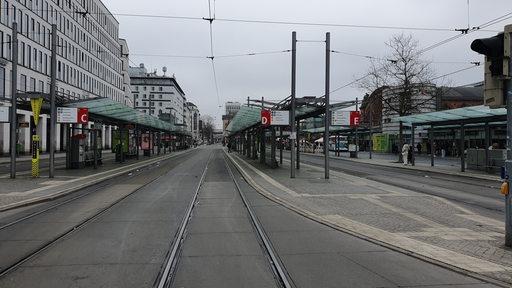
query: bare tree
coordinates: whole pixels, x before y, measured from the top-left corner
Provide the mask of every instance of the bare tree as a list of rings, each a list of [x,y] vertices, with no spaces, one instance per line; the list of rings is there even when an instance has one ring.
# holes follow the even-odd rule
[[[213,143],[213,131],[215,128],[214,120],[213,116],[205,115],[201,117],[202,119],[202,136],[203,140],[205,140],[209,143]]]
[[[423,112],[426,108],[435,104],[435,85],[433,84],[434,74],[430,67],[430,63],[421,59],[422,53],[419,49],[418,42],[413,39],[411,35],[400,34],[392,37],[386,44],[391,49],[391,54],[384,59],[372,59],[368,72],[368,76],[358,83],[360,87],[370,93],[382,87],[388,87],[382,97],[382,115],[391,119],[397,116],[405,116],[410,114]],[[401,121],[399,123],[399,148],[403,145],[404,141],[403,130],[405,130]],[[402,156],[399,152],[399,161],[402,161]]]

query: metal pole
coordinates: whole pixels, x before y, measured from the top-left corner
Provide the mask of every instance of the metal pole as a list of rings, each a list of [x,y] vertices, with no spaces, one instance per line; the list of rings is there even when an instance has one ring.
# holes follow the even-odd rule
[[[324,137],[323,141],[324,143],[325,171],[325,179],[329,179],[329,137],[330,115],[330,111],[329,107],[330,103],[329,94],[330,84],[329,80],[330,76],[330,34],[328,31],[326,34],[326,54],[325,59],[326,63],[325,70],[325,108]]]
[[[372,132],[373,110],[373,101],[370,100],[370,105],[369,126],[369,159],[372,159],[372,153],[373,145],[372,136],[373,138]]]
[[[507,150],[506,171],[507,175],[510,175],[509,169],[512,169],[512,108],[512,80],[509,76],[508,80],[504,81],[505,87],[504,91],[507,102]],[[512,248],[512,199],[511,190],[510,179],[508,179],[509,183],[509,190],[505,198],[505,245]],[[508,50],[510,56],[512,48],[512,25],[507,25],[504,29],[504,39],[506,39],[504,46],[506,52]],[[510,76],[512,73],[511,69],[512,65],[511,59],[509,57],[509,70],[508,72]]]
[[[49,172],[49,178],[54,178],[55,164],[54,166],[55,158],[55,152],[56,130],[56,68],[57,62],[56,57],[57,53],[57,26],[54,24],[52,24],[52,40],[51,63],[51,69],[50,98],[50,136]]]
[[[359,143],[358,126],[357,124],[355,127],[355,144],[356,149],[354,155],[355,153],[355,158],[358,158]],[[356,111],[359,111],[358,97],[356,97],[356,103],[355,101],[356,107]]]
[[[18,48],[17,27],[17,23],[13,21],[12,26],[12,67],[11,90],[11,116],[10,133],[11,171],[10,176],[12,179],[16,178],[16,163],[17,127],[17,89],[17,77],[18,55]]]
[[[289,140],[291,147],[290,146],[291,158],[291,178],[295,178],[295,150],[293,146],[294,144],[294,139],[296,131],[295,122],[295,111],[296,77],[296,33],[294,30],[292,33],[292,55],[291,88],[291,111],[290,116],[291,132],[291,136]]]
[[[464,152],[465,152],[465,128],[464,121],[463,123],[462,121],[460,131],[461,129],[461,149],[460,147],[461,153],[461,172],[465,172],[465,158],[466,156]],[[469,149],[469,146],[468,147]]]

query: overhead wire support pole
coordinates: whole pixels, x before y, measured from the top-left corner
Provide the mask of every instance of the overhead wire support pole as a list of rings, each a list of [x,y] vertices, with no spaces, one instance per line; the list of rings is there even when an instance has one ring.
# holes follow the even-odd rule
[[[289,141],[290,145],[291,159],[291,165],[290,163],[291,170],[291,174],[290,178],[295,178],[295,141],[291,138],[295,138],[296,129],[295,124],[295,113],[296,81],[296,44],[297,42],[296,37],[296,33],[294,30],[292,33],[292,65],[291,70],[292,68],[291,75],[291,110],[290,117],[291,133]]]
[[[330,34],[328,31],[326,34],[326,55],[325,62],[326,60],[325,69],[325,110],[324,139],[324,143],[325,171],[325,179],[329,179],[329,137],[330,115],[330,100],[329,94],[330,84],[329,80],[330,76]]]
[[[507,145],[506,168],[512,167],[512,164],[509,163],[512,162],[512,77],[509,76],[504,82],[505,85],[504,94],[506,100],[507,116]],[[512,198],[510,184],[509,186],[509,190],[505,198],[505,246],[512,247]],[[510,75],[512,74],[512,61],[511,56],[512,52],[512,25],[507,25],[504,29],[504,48],[508,53],[508,68],[509,70],[507,74]],[[506,173],[510,175],[510,171]]]
[[[55,164],[54,166],[55,158],[55,151],[56,129],[56,68],[57,62],[56,58],[57,46],[57,28],[56,24],[52,24],[52,40],[51,63],[51,72],[50,95],[50,100],[51,104],[50,111],[50,148],[49,178],[54,178]],[[96,143],[96,138],[93,139],[94,143]],[[94,152],[96,156],[96,149]],[[96,166],[96,160],[95,163]]]
[[[18,46],[17,23],[13,21],[12,26],[12,66],[11,89],[11,99],[10,132],[10,147],[11,165],[10,178],[16,178],[16,167],[17,129],[17,99],[17,77],[18,55]]]

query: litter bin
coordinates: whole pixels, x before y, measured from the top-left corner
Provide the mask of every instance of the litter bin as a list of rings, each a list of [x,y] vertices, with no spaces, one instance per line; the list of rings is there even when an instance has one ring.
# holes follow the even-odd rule
[[[23,145],[20,143],[18,143],[17,146],[17,150],[16,150],[18,155],[20,155],[24,152],[23,149]]]
[[[349,147],[349,152],[350,158],[357,158],[357,149],[358,147],[354,144],[350,144]]]

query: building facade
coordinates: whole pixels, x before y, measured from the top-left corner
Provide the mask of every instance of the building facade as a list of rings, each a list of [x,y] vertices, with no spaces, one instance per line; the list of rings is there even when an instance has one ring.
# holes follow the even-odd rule
[[[157,75],[156,71],[148,72],[143,63],[138,67],[130,67],[129,70],[131,90],[133,94],[133,108],[142,112],[162,119],[170,122],[176,126],[187,127],[187,110],[185,94],[177,82],[175,78],[164,75]]]
[[[226,129],[229,124],[233,118],[240,109],[241,107],[241,103],[239,102],[235,102],[229,101],[225,103],[225,113],[222,117],[223,127],[223,133],[225,136],[226,132]]]
[[[56,75],[57,79],[56,88],[58,99],[75,100],[104,97],[123,103],[125,95],[123,83],[121,52],[118,33],[120,25],[100,0],[24,0],[20,1],[6,0],[0,2],[0,93],[0,106],[9,106],[12,98],[24,93],[34,93],[48,94],[50,90],[50,80],[52,44],[52,24],[56,25],[57,35],[56,51],[57,55]],[[28,123],[28,127],[18,129],[17,144],[24,151],[30,151],[30,136],[35,133],[42,136],[40,147],[41,151],[46,151],[49,146],[49,115],[41,113],[38,126],[34,125],[31,111],[19,109],[16,112],[18,123]],[[13,51],[13,32],[18,40],[17,95],[12,95],[11,82]],[[0,123],[0,153],[8,153],[10,140],[10,123]],[[56,149],[65,149],[65,130],[62,124],[57,126]],[[108,133],[109,127],[102,127],[103,145],[108,145],[109,137]],[[13,31],[13,23],[17,23],[17,31]]]
[[[187,121],[186,120],[188,131],[191,132],[192,136],[192,140],[197,143],[201,138],[200,131],[200,113],[198,107],[194,104],[190,102],[186,102],[187,111],[186,115]]]

